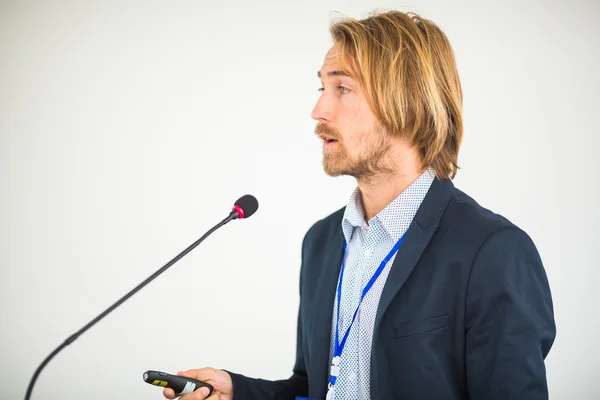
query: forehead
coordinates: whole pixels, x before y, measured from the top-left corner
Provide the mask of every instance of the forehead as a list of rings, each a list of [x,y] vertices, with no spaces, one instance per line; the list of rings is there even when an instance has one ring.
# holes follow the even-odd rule
[[[321,69],[318,73],[319,77],[323,78],[327,77],[327,73],[331,71],[336,71],[340,69],[340,62],[338,54],[338,48],[336,44],[329,49],[325,55]]]
[[[320,71],[318,71],[318,76],[322,79],[331,76],[338,76],[342,75],[346,76],[350,76],[350,73],[344,67],[338,50],[338,46],[335,45],[330,48],[326,54]]]
[[[338,46],[334,44],[327,52],[324,59],[323,64],[324,66],[329,65],[337,65],[338,63]]]

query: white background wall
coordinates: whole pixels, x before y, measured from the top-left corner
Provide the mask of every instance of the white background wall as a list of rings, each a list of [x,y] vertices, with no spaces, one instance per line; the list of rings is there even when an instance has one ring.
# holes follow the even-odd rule
[[[133,2],[2,1],[0,9],[0,399],[22,398],[35,367],[60,343],[226,216],[232,203],[242,194],[252,193],[260,200],[260,210],[250,219],[229,224],[57,356],[45,369],[36,385],[33,399],[161,399],[161,390],[143,383],[141,375],[146,369],[177,370],[209,365],[270,379],[287,378],[293,365],[300,247],[304,233],[317,220],[344,205],[354,186],[352,178],[329,178],[322,172],[320,146],[309,114],[318,97],[316,73],[331,42],[327,29],[335,10],[360,19],[375,8],[415,11],[439,23],[454,45],[464,90],[465,137],[456,185],[496,212],[502,213],[533,236],[545,263],[554,297],[558,336],[547,362],[551,399],[589,399],[600,398],[598,336],[599,275],[596,257],[600,227],[599,210],[598,112],[600,107],[600,1],[522,1],[480,2],[417,0],[411,2],[311,0],[307,1]]]

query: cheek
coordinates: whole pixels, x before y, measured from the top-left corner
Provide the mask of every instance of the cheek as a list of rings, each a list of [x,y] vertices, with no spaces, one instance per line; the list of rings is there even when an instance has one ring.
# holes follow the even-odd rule
[[[370,126],[356,126],[351,128],[344,142],[344,147],[347,154],[353,159],[360,159],[369,156],[375,149],[381,145],[377,138],[379,133],[374,130],[374,127]]]
[[[359,157],[363,153],[366,144],[364,140],[363,135],[356,131],[348,132],[349,133],[344,141],[344,148],[346,152],[350,157],[354,159]]]
[[[373,126],[376,120],[374,116],[369,109],[365,109],[366,102],[359,107],[356,102],[350,106],[342,107],[339,116],[339,121],[342,122],[338,127],[341,135],[345,152],[353,158],[356,158],[367,151],[372,145]]]

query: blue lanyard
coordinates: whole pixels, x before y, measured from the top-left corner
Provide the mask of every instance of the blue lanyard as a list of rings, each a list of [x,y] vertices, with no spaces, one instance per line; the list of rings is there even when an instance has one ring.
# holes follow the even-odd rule
[[[339,331],[340,309],[342,286],[343,277],[345,266],[347,243],[344,244],[344,254],[341,268],[340,277],[337,290],[337,311],[336,326],[334,348],[334,352],[333,357],[340,357],[344,348],[351,329],[356,317],[361,304],[364,298],[380,275],[383,270],[389,261],[395,254],[398,250],[403,240],[404,234],[397,242],[382,262],[362,291],[358,306],[355,311],[352,319],[340,343],[339,338]],[[330,385],[334,385],[338,377],[332,374],[330,377]]]

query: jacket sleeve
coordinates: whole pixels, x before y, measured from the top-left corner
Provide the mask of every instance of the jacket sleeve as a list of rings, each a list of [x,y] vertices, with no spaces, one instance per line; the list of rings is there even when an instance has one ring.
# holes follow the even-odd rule
[[[548,399],[548,392],[544,360],[553,344],[556,332],[550,288],[542,262],[535,246],[527,234],[516,227],[506,227],[495,232],[486,239],[475,258],[468,285],[466,309],[466,369],[468,393],[471,400],[521,399],[534,400]]]
[[[304,397],[308,396],[308,380],[303,348],[302,321],[302,299],[304,250],[308,235],[308,233],[304,239],[302,247],[302,263],[300,277],[300,305],[298,313],[297,330],[296,358],[292,376],[289,379],[273,381],[248,377],[228,371],[232,379],[234,390],[233,400],[295,400],[296,396],[300,396]]]

